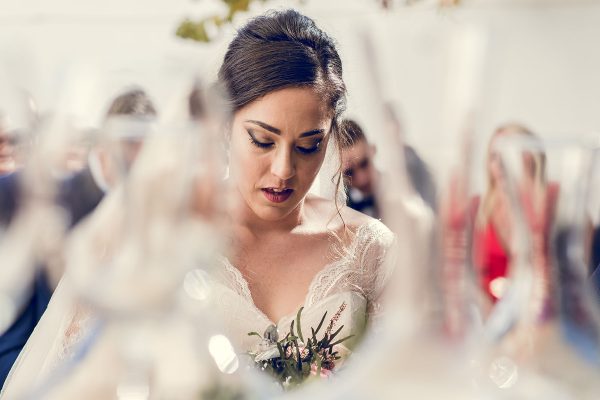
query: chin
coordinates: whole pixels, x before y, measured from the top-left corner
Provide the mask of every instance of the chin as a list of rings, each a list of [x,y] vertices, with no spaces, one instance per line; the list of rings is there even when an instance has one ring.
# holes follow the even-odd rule
[[[273,222],[282,220],[289,216],[299,205],[302,202],[297,200],[296,194],[289,198],[285,203],[275,204],[270,203],[264,199],[263,195],[260,191],[257,193],[247,193],[247,196],[241,195],[247,207],[255,216],[264,221]]]
[[[288,204],[277,206],[270,205],[263,202],[258,202],[251,206],[252,211],[261,219],[265,221],[275,222],[283,219],[290,215],[295,208],[299,205],[291,202]]]
[[[295,196],[282,203],[278,204],[274,204],[263,201],[257,203],[255,209],[266,215],[270,215],[279,219],[287,216],[295,210],[300,205],[301,201],[296,200]]]

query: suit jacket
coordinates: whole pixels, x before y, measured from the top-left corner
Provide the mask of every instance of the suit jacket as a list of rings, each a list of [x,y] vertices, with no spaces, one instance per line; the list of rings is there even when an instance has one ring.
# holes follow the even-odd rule
[[[89,168],[87,168],[65,180],[59,186],[58,203],[64,207],[70,217],[70,227],[72,227],[93,211],[103,198],[104,192],[98,186],[93,177]]]
[[[590,270],[593,271],[598,267],[600,267],[600,226],[596,226],[593,232],[591,247],[590,262]]]
[[[600,227],[595,227],[592,240],[592,249],[590,259],[591,266],[595,266],[591,275],[591,279],[595,293],[600,304]]]
[[[44,269],[40,268],[36,274],[31,287],[32,292],[29,300],[20,315],[6,332],[0,336],[0,387],[4,384],[8,373],[48,305],[52,292]],[[69,217],[69,227],[73,227],[82,219],[94,210],[103,197],[104,193],[95,182],[89,168],[84,170],[59,183],[58,186],[57,203],[64,207]],[[8,224],[16,213],[22,197],[22,191],[20,185],[20,172],[0,177],[0,224]]]
[[[20,196],[19,177],[20,174],[16,173],[11,173],[11,174],[0,176],[0,227],[8,225],[16,211],[18,200]]]

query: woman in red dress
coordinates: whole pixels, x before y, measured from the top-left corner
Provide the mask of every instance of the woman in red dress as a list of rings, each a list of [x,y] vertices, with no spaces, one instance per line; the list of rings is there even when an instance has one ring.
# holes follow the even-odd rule
[[[479,198],[475,199],[473,205],[474,224],[473,237],[473,259],[480,286],[485,298],[493,304],[501,298],[510,282],[510,272],[511,254],[514,248],[511,244],[515,214],[511,209],[511,202],[505,184],[505,178],[500,156],[497,151],[497,139],[511,137],[535,140],[535,136],[523,126],[513,124],[502,126],[496,130],[489,144],[487,161],[488,183],[487,191]],[[527,151],[522,152],[522,172],[518,186],[519,205],[532,235],[533,245],[534,291],[535,296],[539,301],[541,314],[547,308],[549,293],[549,275],[548,242],[550,225],[553,218],[558,190],[558,185],[546,181],[545,154],[541,151]]]

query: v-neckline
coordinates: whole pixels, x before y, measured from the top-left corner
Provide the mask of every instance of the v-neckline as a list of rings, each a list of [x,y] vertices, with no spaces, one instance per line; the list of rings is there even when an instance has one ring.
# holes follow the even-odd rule
[[[335,265],[345,260],[346,256],[325,264],[323,268],[317,272],[309,284],[302,303],[296,307],[296,311],[293,311],[280,317],[278,321],[274,322],[271,318],[267,316],[265,312],[258,307],[255,302],[247,280],[239,269],[228,260],[230,259],[224,258],[228,268],[233,272],[244,287],[244,298],[259,315],[271,325],[279,327],[281,326],[282,321],[290,317],[294,316],[301,307],[308,307],[307,303],[315,284],[320,276],[327,271],[328,271]]]
[[[371,223],[366,223],[357,228],[350,244],[346,247],[347,251],[338,258],[324,265],[313,277],[306,291],[303,302],[296,308],[296,310],[284,315],[276,322],[273,321],[267,316],[265,312],[258,307],[255,302],[247,280],[239,269],[229,261],[227,257],[223,256],[224,263],[236,276],[237,280],[243,285],[244,292],[244,296],[253,309],[265,320],[271,325],[278,327],[280,327],[283,320],[292,316],[295,317],[297,312],[303,305],[306,309],[309,305],[307,303],[313,289],[319,278],[334,267],[346,261],[350,255],[354,254],[361,231]]]

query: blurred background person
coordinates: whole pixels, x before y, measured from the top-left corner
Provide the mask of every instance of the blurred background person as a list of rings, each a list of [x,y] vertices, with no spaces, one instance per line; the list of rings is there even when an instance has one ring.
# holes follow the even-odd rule
[[[340,124],[339,128],[346,140],[342,144],[342,164],[344,179],[347,195],[347,205],[352,208],[375,218],[381,218],[376,198],[376,190],[382,179],[382,173],[375,168],[374,159],[376,152],[376,147],[367,140],[363,130],[356,121],[349,119],[344,119]],[[411,146],[404,145],[404,154],[408,175],[412,185],[423,200],[431,209],[436,210],[436,199],[435,186],[431,175],[425,163]],[[399,125],[394,118],[395,125]]]
[[[65,209],[68,215],[67,223],[71,228],[92,212],[101,201],[106,193],[118,183],[120,178],[130,169],[142,146],[144,139],[151,129],[157,114],[153,103],[145,92],[139,88],[126,91],[115,98],[108,109],[103,127],[105,139],[95,144],[89,153],[85,167],[67,178],[58,182],[57,202]],[[0,386],[2,386],[14,362],[46,309],[53,291],[62,275],[62,269],[44,267],[38,269],[30,288],[31,293],[19,315],[7,331],[0,336]],[[0,223],[8,224],[17,211],[23,196],[19,177],[21,173],[17,172],[0,178]],[[67,149],[66,161],[70,161],[71,149]],[[69,167],[68,163],[60,167]]]
[[[590,226],[589,229],[588,245],[589,253],[589,261],[588,263],[590,271],[592,284],[598,300],[600,303],[600,226],[596,225],[597,226]]]
[[[74,174],[69,178],[63,181],[59,193],[59,201],[69,211],[71,218],[71,226],[77,223],[94,209],[108,191],[116,185],[123,176],[127,174],[141,149],[145,138],[151,131],[156,121],[157,112],[152,101],[142,89],[136,88],[124,92],[113,100],[107,112],[100,137],[88,152],[87,161],[84,168]],[[68,149],[67,160],[71,157],[73,149]]]
[[[589,271],[598,300],[600,301],[600,152],[597,152],[597,157],[594,161],[590,186],[591,190],[588,196],[587,216],[588,214],[587,239],[586,246],[588,258],[588,265]]]
[[[472,205],[474,218],[473,239],[473,259],[483,296],[489,307],[502,297],[509,283],[508,279],[511,260],[511,235],[514,229],[515,211],[507,190],[507,185],[503,161],[498,150],[498,140],[515,138],[515,146],[519,146],[519,139],[536,140],[536,136],[526,127],[516,124],[508,124],[498,128],[494,133],[488,146],[487,169],[488,184],[483,196],[475,198]],[[559,186],[546,180],[545,154],[541,151],[532,151],[528,150],[521,153],[522,173],[517,189],[518,203],[522,210],[533,239],[533,260],[535,285],[534,292],[541,308],[540,312],[545,313],[549,304],[549,275],[550,263],[548,258],[550,229],[554,216]]]
[[[339,129],[346,141],[342,145],[342,164],[344,180],[347,194],[347,205],[352,208],[375,218],[379,218],[379,211],[375,196],[375,189],[380,178],[380,174],[375,167],[373,163],[373,159],[376,152],[376,147],[368,142],[362,129],[354,120],[348,119],[343,119],[339,125]]]
[[[17,131],[10,126],[8,116],[4,115],[0,109],[0,176],[8,174],[15,171],[18,165],[17,156],[18,135]]]
[[[94,142],[95,130],[91,129],[88,132],[84,133],[83,137],[71,144],[66,153],[64,160],[64,164],[63,168],[66,175],[72,175],[85,169],[88,165],[88,161],[91,149]]]

